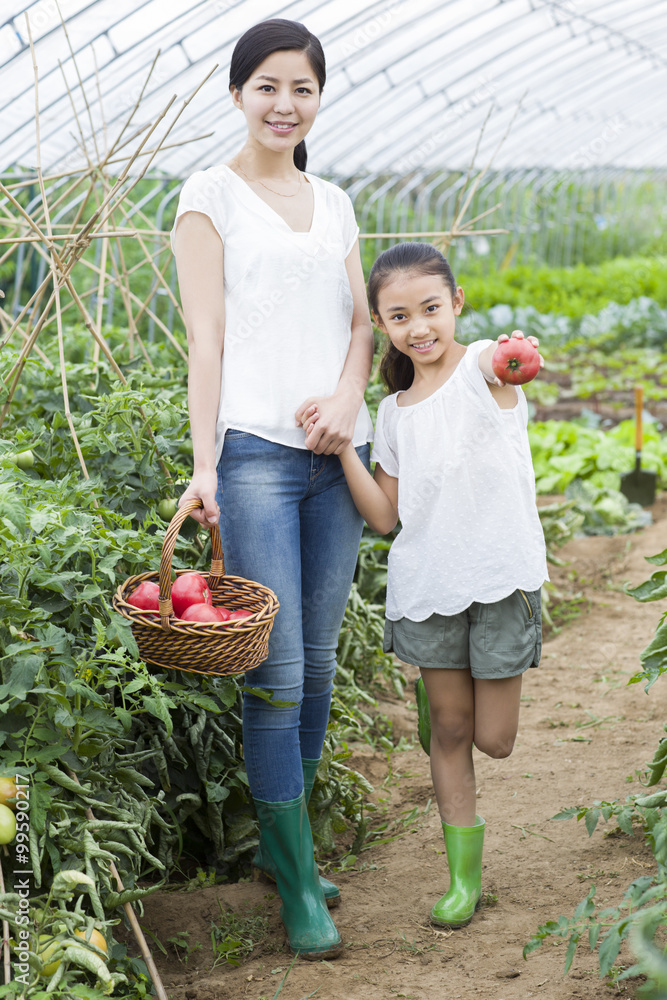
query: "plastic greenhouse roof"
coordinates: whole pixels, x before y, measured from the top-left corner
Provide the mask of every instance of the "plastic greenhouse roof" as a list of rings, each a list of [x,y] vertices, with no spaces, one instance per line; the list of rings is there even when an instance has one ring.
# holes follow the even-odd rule
[[[167,175],[181,176],[229,158],[245,141],[245,120],[232,104],[227,87],[229,61],[235,41],[252,24],[275,15],[301,21],[321,39],[327,60],[327,79],[319,115],[307,139],[310,171],[341,177],[372,172],[405,173],[417,168],[463,168],[469,163],[483,122],[493,106],[477,162],[486,160],[517,116],[493,165],[503,168],[667,167],[667,0],[330,0],[300,0],[282,5],[264,0],[58,0],[93,116],[89,121],[55,0],[3,0],[0,10],[0,172],[14,165],[33,169],[36,163],[34,75],[24,16],[29,14],[39,73],[41,152],[43,170],[66,170],[84,163],[77,141],[78,127],[62,74],[69,80],[80,128],[103,147],[105,126],[114,136],[135,103],[159,48],[160,54],[137,117],[139,124],[155,119],[175,93],[179,107],[217,62],[218,67],[188,106],[168,140],[170,144],[212,132],[209,137],[162,151],[153,164]]]

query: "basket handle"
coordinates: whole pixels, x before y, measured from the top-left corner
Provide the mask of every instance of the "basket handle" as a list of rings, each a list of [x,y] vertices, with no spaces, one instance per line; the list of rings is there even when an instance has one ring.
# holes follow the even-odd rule
[[[173,607],[171,599],[171,565],[177,537],[183,524],[192,511],[203,507],[203,501],[199,498],[193,498],[182,505],[174,515],[166,531],[162,549],[159,576],[159,609],[161,624],[165,631],[171,631],[169,617],[173,612]],[[218,522],[211,527],[212,556],[208,578],[209,587],[216,586],[225,574],[224,560],[221,537]]]

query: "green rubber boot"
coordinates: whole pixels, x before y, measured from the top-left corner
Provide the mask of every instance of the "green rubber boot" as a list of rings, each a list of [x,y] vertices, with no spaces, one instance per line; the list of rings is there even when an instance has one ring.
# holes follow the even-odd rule
[[[260,830],[260,842],[255,856],[253,860],[253,866],[270,879],[275,882],[275,865]],[[304,782],[304,795],[307,806],[312,791],[316,774],[320,759],[302,759],[302,763]],[[327,904],[330,908],[338,906],[340,902],[340,890],[336,885],[320,875],[319,878]]]
[[[418,713],[418,737],[423,750],[428,755],[430,755],[431,731],[430,711],[427,693],[422,678],[420,677],[415,680],[415,696]]]
[[[476,824],[471,827],[458,827],[442,823],[450,875],[450,885],[448,891],[433,907],[430,917],[434,924],[455,928],[462,927],[470,922],[481,897],[481,879],[482,859],[485,822],[480,816],[475,816]]]
[[[282,901],[280,915],[287,932],[290,948],[304,958],[314,960],[333,958],[342,952],[343,946],[340,936],[328,912],[313,856],[313,842],[303,792],[297,799],[280,802],[268,802],[254,799],[262,836],[275,865],[277,887]]]

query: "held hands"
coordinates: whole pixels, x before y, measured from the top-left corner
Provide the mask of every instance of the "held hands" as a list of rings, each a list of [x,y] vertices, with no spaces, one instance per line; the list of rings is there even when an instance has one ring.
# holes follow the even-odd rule
[[[511,338],[506,334],[501,334],[493,346],[492,365],[493,383],[499,387],[503,387],[507,384],[522,384],[533,379],[539,370],[545,366],[544,358],[538,352],[539,367],[535,369],[533,363],[534,355],[532,351],[527,351],[520,344],[516,345],[516,355],[511,348],[499,351],[500,346],[511,341],[525,341],[537,350],[539,343],[538,339],[532,335],[526,338],[521,330],[513,330]],[[498,361],[497,354],[503,357]],[[508,372],[503,378],[501,373]]]
[[[340,454],[352,441],[358,407],[355,409],[348,395],[336,393],[331,396],[308,397],[295,412],[296,426],[302,426],[306,434],[305,444],[307,448],[318,454]]]
[[[218,523],[220,512],[216,499],[217,485],[217,473],[215,471],[208,473],[195,473],[187,489],[178,500],[179,509],[188,501],[199,497],[204,504],[203,508],[192,511],[189,515],[204,527],[210,529],[213,525]]]

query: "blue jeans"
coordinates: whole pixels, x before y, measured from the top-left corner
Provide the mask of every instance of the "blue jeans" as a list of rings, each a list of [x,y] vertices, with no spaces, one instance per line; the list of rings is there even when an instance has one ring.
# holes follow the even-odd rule
[[[268,658],[245,676],[245,684],[273,691],[272,700],[294,703],[292,707],[279,707],[249,693],[244,694],[243,723],[244,758],[252,797],[272,802],[296,799],[303,789],[301,758],[319,759],[327,727],[339,634],[356,566],[363,521],[352,500],[339,458],[281,445],[247,432],[228,429],[218,467],[218,495],[221,533],[226,572],[262,583],[276,592],[280,605],[270,636]],[[370,469],[368,443],[355,449],[364,463]]]

